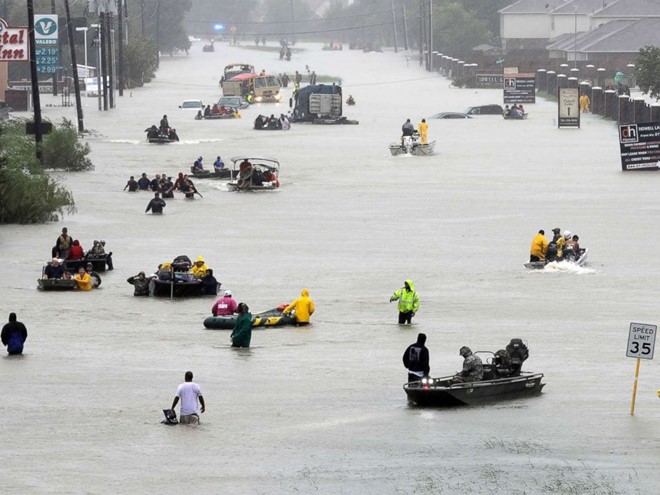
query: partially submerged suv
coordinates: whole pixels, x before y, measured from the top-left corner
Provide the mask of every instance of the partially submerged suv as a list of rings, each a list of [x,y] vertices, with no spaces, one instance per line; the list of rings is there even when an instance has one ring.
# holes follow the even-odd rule
[[[501,105],[495,104],[491,104],[489,105],[485,105],[468,107],[465,112],[468,115],[497,115],[502,116],[504,111]]]

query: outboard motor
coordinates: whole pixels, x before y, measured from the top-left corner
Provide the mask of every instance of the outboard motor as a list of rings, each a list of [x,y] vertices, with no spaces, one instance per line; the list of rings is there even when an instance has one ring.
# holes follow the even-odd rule
[[[406,151],[406,153],[410,154],[412,153],[413,145],[413,138],[409,136],[404,136],[403,141],[403,147]]]
[[[546,253],[546,260],[549,262],[555,261],[557,257],[558,251],[557,244],[555,243],[550,243],[547,248]]]
[[[529,352],[527,347],[521,339],[513,338],[506,347],[507,352],[511,361],[511,376],[517,376],[520,374],[523,362],[528,358]]]

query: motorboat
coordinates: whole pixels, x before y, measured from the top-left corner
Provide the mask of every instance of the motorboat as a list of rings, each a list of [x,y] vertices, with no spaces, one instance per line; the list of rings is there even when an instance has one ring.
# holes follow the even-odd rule
[[[86,255],[85,257],[78,260],[64,260],[63,265],[66,270],[71,273],[77,273],[80,267],[86,268],[88,263],[91,263],[93,270],[97,272],[106,272],[106,266],[110,266],[108,259],[113,253],[108,254],[98,255]]]
[[[588,248],[580,248],[576,257],[571,252],[568,256],[564,256],[561,260],[557,259],[550,259],[550,258],[538,261],[531,261],[524,263],[525,268],[530,269],[543,269],[551,262],[565,262],[574,264],[578,266],[582,266],[586,264],[587,259],[588,255]]]
[[[204,277],[198,278],[194,277],[190,271],[192,263],[189,257],[185,255],[179,255],[167,267],[159,266],[159,270],[156,277],[150,283],[150,292],[153,296],[160,297],[180,298],[183,297],[198,297],[212,295],[216,295],[221,285],[214,277],[210,269]]]
[[[529,351],[525,342],[520,339],[516,338],[510,341],[506,348],[493,353],[489,351],[476,351],[474,355],[485,355],[482,359],[483,375],[482,380],[464,382],[457,379],[457,375],[438,378],[425,377],[420,380],[404,384],[403,388],[412,403],[419,406],[446,407],[464,405],[475,405],[522,398],[539,395],[545,385],[542,381],[543,373],[522,372],[522,365],[529,355]]]
[[[259,157],[248,155],[243,155],[230,158],[233,164],[232,169],[235,178],[228,183],[229,190],[240,191],[274,190],[280,187],[279,178],[279,174],[280,164],[276,159]]]
[[[522,113],[524,114],[512,115],[503,114],[503,118],[506,120],[524,120],[528,118],[528,113]]]
[[[72,279],[38,279],[38,289],[44,291],[68,291],[76,289],[77,285],[76,281]]]
[[[400,143],[392,143],[389,147],[392,156],[406,155],[423,156],[432,155],[434,151],[435,141],[432,141],[425,144],[421,143],[417,134],[412,136],[404,136]]]
[[[541,381],[544,375],[540,373],[521,372],[519,376],[492,379],[475,382],[457,383],[452,383],[452,377],[444,377],[436,379],[426,378],[415,382],[405,383],[404,389],[409,399],[418,406],[424,406],[447,407],[461,405],[475,405],[505,400],[517,399],[532,396],[539,395],[545,385]]]
[[[287,305],[281,305],[275,308],[252,315],[252,324],[253,328],[260,328],[293,325],[297,324],[295,316],[282,314]],[[229,330],[233,329],[236,323],[237,315],[229,315],[225,316],[210,316],[204,320],[204,326],[208,329],[214,329]]]
[[[198,179],[232,179],[237,176],[237,172],[231,169],[227,168],[223,168],[219,170],[202,170],[198,169],[193,166],[191,169],[192,176]]]
[[[168,144],[177,141],[176,139],[171,139],[169,136],[165,135],[157,135],[159,136],[147,138],[148,142],[152,144]]]

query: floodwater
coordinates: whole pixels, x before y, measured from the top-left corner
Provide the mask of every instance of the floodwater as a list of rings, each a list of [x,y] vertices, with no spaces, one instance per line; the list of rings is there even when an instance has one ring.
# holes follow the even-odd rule
[[[277,54],[217,44],[215,53],[202,53],[200,42],[186,56],[164,57],[156,79],[146,87],[127,92],[113,111],[98,112],[94,97],[85,102],[85,125],[97,132],[89,140],[96,171],[60,175],[74,193],[79,213],[53,224],[0,226],[2,317],[15,310],[30,332],[23,358],[0,358],[2,389],[0,441],[3,493],[220,493],[251,494],[326,493],[385,493],[642,494],[659,492],[660,384],[657,361],[642,361],[635,416],[629,416],[635,361],[625,356],[629,322],[657,323],[660,282],[657,173],[621,173],[616,128],[612,123],[585,114],[581,130],[556,129],[556,104],[542,100],[527,106],[529,121],[510,121],[486,116],[469,120],[430,120],[430,137],[438,142],[433,157],[390,157],[387,145],[398,138],[402,122],[472,105],[501,102],[501,90],[450,89],[447,79],[425,72],[403,53],[326,52],[310,43],[288,63],[277,61]],[[216,100],[222,67],[241,60],[275,73],[311,70],[339,78],[358,103],[344,112],[360,126],[294,126],[290,132],[256,132],[250,128],[257,113],[286,113],[289,103],[257,105],[243,112],[243,120],[198,121],[177,106],[185,99]],[[461,368],[460,346],[496,351],[516,336],[527,341],[531,352],[524,369],[546,373],[543,396],[491,406],[443,410],[408,407],[402,384],[406,376],[400,356],[421,330],[428,335],[432,375],[446,375]],[[204,256],[225,288],[257,312],[289,301],[307,286],[318,307],[311,327],[254,331],[251,350],[230,349],[228,332],[204,330],[201,322],[210,312],[213,299],[169,300],[134,298],[125,278],[181,254]],[[150,195],[122,192],[129,175],[185,172],[199,154],[209,167],[218,153],[225,159],[241,154],[276,156],[281,162],[281,189],[270,193],[231,193],[222,182],[196,180],[203,199],[170,199],[162,217],[143,214]],[[102,288],[90,293],[40,293],[35,282],[63,225],[87,248],[101,237],[114,254],[115,270],[104,274]],[[585,270],[528,272],[523,268],[534,233],[555,227],[572,230],[591,251]],[[159,423],[187,369],[193,371],[209,405],[199,427],[167,427]],[[390,294],[410,277],[421,296],[421,307],[411,327],[398,326]],[[166,114],[183,141],[169,146],[146,145],[143,130]],[[46,117],[76,119],[73,108],[45,107]],[[45,103],[57,105],[61,100],[45,95]]]

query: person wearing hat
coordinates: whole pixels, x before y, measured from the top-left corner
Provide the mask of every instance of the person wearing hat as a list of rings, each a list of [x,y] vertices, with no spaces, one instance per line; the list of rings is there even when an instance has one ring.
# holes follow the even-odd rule
[[[64,273],[64,269],[60,262],[58,258],[53,258],[50,263],[45,267],[43,278],[46,279],[59,279],[63,278]]]
[[[418,333],[417,342],[408,346],[403,355],[403,364],[408,370],[408,382],[418,381],[429,375],[430,370],[429,361],[429,352],[425,345],[426,339],[426,335],[422,333]]]
[[[483,365],[482,361],[478,356],[474,355],[469,347],[464,346],[460,348],[459,353],[464,359],[462,371],[457,374],[454,378],[454,381],[459,382],[471,382],[483,380]]]
[[[230,316],[237,312],[238,306],[236,300],[232,298],[232,293],[230,290],[226,290],[223,297],[219,298],[214,304],[212,308],[212,312],[213,316]]]
[[[137,275],[129,277],[127,280],[128,283],[134,286],[134,296],[150,296],[150,283],[154,276],[146,277],[146,276],[144,271],[140,271]]]
[[[203,159],[202,155],[201,157],[200,155],[197,160],[194,163],[193,168],[193,172],[197,170],[198,171],[202,171],[204,170],[202,161]]]
[[[192,273],[195,278],[201,278],[205,276],[207,271],[209,268],[205,263],[204,257],[198,256],[195,261],[191,269]]]

